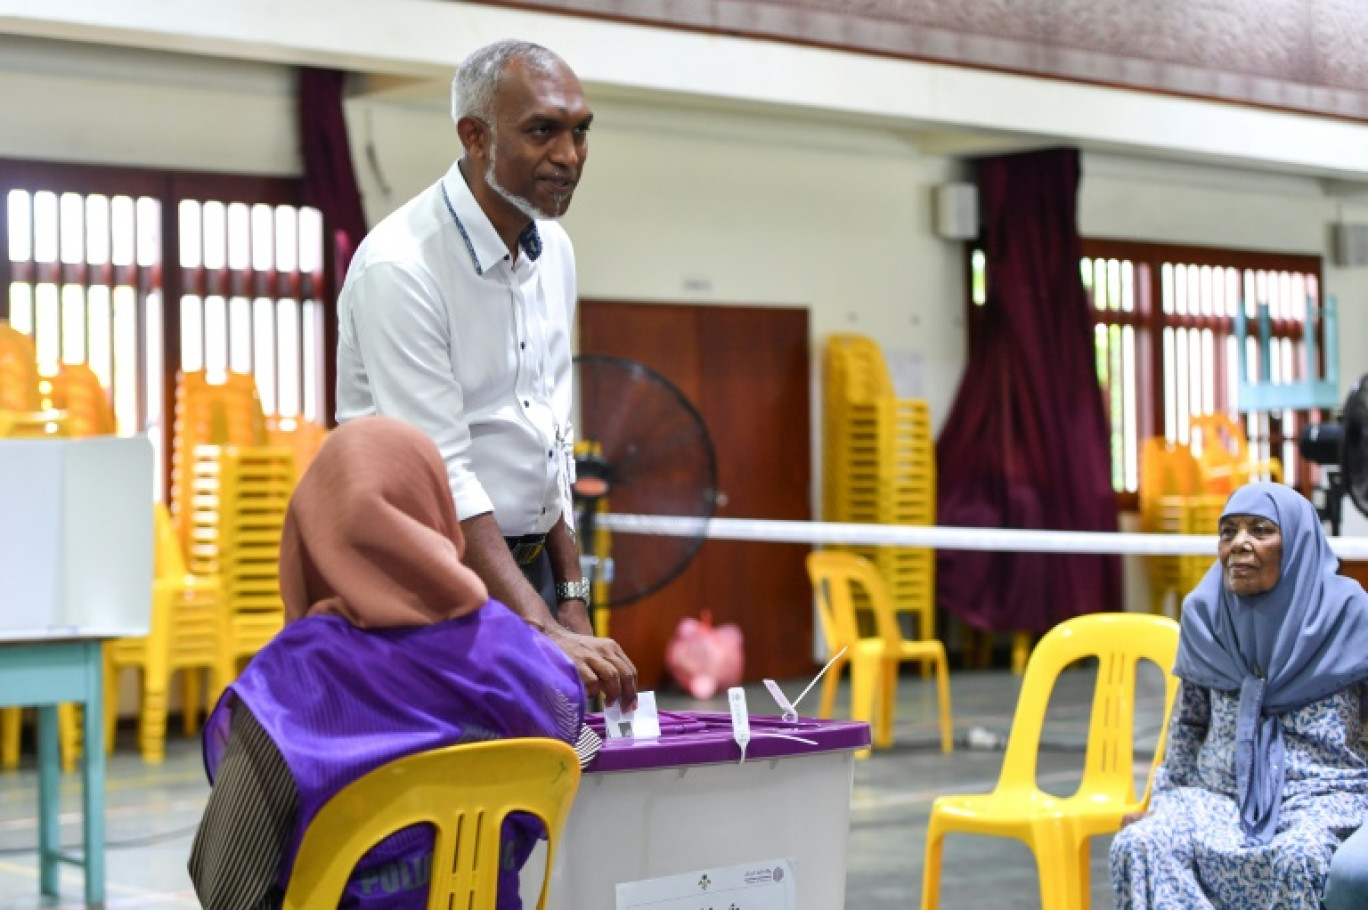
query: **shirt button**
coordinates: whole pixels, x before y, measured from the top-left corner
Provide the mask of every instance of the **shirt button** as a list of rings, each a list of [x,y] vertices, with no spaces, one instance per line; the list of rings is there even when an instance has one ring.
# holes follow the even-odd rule
[[[525,342],[520,341],[520,349],[525,349],[526,345]]]
[[[524,408],[526,408],[530,407],[530,402],[524,399],[523,404]]]
[[[554,458],[554,450],[548,450],[548,457],[549,459]]]
[[[544,514],[546,513],[546,509],[544,506],[541,510],[541,513]]]

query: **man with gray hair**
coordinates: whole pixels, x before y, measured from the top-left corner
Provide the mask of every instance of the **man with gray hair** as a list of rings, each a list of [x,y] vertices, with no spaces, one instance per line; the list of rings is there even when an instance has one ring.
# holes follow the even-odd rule
[[[452,83],[452,115],[464,153],[441,179],[378,224],[357,249],[338,302],[337,418],[340,422],[370,414],[385,414],[415,424],[435,441],[445,460],[449,483],[467,545],[464,561],[483,579],[491,594],[557,643],[575,664],[588,691],[631,706],[636,698],[636,669],[615,642],[591,634],[588,582],[581,575],[569,486],[573,455],[570,333],[576,300],[575,262],[569,237],[556,221],[568,208],[587,157],[591,112],[575,73],[555,53],[526,41],[502,41],[477,50],[462,63]],[[538,590],[554,580],[554,613]]]

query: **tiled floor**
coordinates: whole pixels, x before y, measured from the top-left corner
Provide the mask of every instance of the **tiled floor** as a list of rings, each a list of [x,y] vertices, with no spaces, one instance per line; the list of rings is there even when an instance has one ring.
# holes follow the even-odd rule
[[[891,910],[919,906],[925,828],[931,802],[940,793],[991,790],[1003,753],[958,747],[951,757],[940,754],[931,688],[914,674],[901,680],[895,748],[856,765],[848,851],[847,907],[853,910]],[[196,742],[172,738],[162,767],[145,767],[134,751],[131,732],[126,733],[108,768],[108,908],[197,907],[185,870],[189,845],[207,793]],[[1018,843],[999,839],[952,835],[945,843],[941,906],[948,908],[1039,908],[1038,881],[1031,853]],[[35,854],[36,777],[30,758],[19,772],[0,773],[0,910],[82,906],[80,870],[63,870],[61,903],[39,902]],[[1071,789],[1081,771],[1093,674],[1083,666],[1065,674],[1051,704],[1039,766],[1042,787],[1064,793]],[[957,737],[976,726],[1006,735],[1019,681],[1004,671],[955,673],[951,681]],[[1143,676],[1136,714],[1139,743],[1152,744],[1157,730],[1161,693],[1158,671]],[[63,781],[63,843],[79,841],[79,782],[74,774]],[[1098,838],[1093,847],[1093,908],[1110,907],[1106,873],[1107,838]],[[662,707],[720,709],[721,702],[699,703],[662,696]],[[760,687],[749,695],[751,705],[769,704]]]

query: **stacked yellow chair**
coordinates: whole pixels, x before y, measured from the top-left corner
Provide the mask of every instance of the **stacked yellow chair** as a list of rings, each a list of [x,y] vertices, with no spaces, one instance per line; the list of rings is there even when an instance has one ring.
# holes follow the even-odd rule
[[[32,438],[57,437],[71,435],[66,414],[44,408],[34,345],[29,337],[15,329],[6,321],[0,320],[0,438]]]
[[[1162,437],[1150,437],[1143,442],[1140,456],[1141,478],[1139,493],[1139,506],[1142,531],[1146,533],[1184,533],[1183,529],[1193,523],[1187,516],[1190,504],[1198,502],[1204,494],[1199,465],[1187,446],[1169,442]],[[1189,573],[1184,557],[1175,555],[1145,556],[1151,599],[1151,613],[1163,613],[1169,593],[1177,594],[1180,599],[1190,588],[1183,588]]]
[[[1282,462],[1276,458],[1259,461],[1251,459],[1246,433],[1238,421],[1224,414],[1209,414],[1193,418],[1190,423],[1191,435],[1200,449],[1198,463],[1206,493],[1226,497],[1236,489],[1255,479],[1267,478],[1275,482],[1282,482]]]
[[[1220,414],[1194,419],[1194,431],[1205,436],[1207,444],[1202,458],[1195,457],[1188,446],[1168,442],[1162,438],[1146,439],[1141,449],[1140,524],[1143,532],[1191,535],[1213,535],[1233,482],[1240,486],[1264,470],[1279,478],[1282,470],[1276,460],[1260,465],[1248,461],[1244,434],[1234,422]],[[1178,603],[1195,587],[1213,563],[1215,553],[1147,557],[1151,613],[1162,613],[1170,594],[1176,595]],[[1230,440],[1231,450],[1222,440]]]
[[[30,338],[12,327],[7,321],[0,320],[0,411],[11,412],[27,412],[36,411],[40,408],[39,381],[34,347]]]
[[[280,593],[278,561],[285,515],[295,482],[294,453],[290,449],[274,447],[198,446],[194,451],[187,481],[189,512],[183,516],[182,529],[189,536],[188,563],[191,574],[217,577],[221,584],[226,615],[223,648],[228,682],[235,676],[240,661],[257,653],[283,627],[284,609]]]
[[[1025,842],[1037,859],[1043,910],[1084,910],[1090,891],[1089,842],[1092,836],[1118,831],[1124,815],[1146,809],[1154,769],[1162,763],[1169,715],[1179,682],[1170,672],[1178,647],[1178,625],[1172,619],[1141,614],[1100,613],[1076,617],[1055,627],[1040,640],[1028,661],[997,786],[990,794],[940,796],[933,804],[926,834],[922,910],[935,910],[939,905],[941,859],[944,835],[953,832],[1009,837]],[[1073,796],[1056,797],[1038,788],[1036,777],[1038,749],[1052,688],[1063,669],[1085,658],[1097,658],[1097,668],[1082,781]],[[1142,660],[1151,661],[1165,673],[1164,705],[1150,775],[1143,793],[1136,795],[1134,775],[1134,713],[1137,664]]]
[[[271,416],[267,418],[267,434],[269,445],[280,448],[288,448],[294,452],[296,474],[302,476],[325,440],[327,431],[323,426],[303,418]]]
[[[181,672],[185,733],[191,736],[198,727],[198,710],[202,702],[199,672],[208,672],[210,701],[231,679],[224,643],[226,639],[224,597],[218,577],[188,574],[179,538],[164,504],[155,504],[155,565],[149,635],[142,638],[127,638],[110,641],[105,648],[106,749],[112,748],[117,714],[118,674],[126,667],[143,671],[138,739],[143,759],[155,765],[164,759],[168,688],[173,673]]]
[[[66,415],[68,434],[73,437],[85,437],[117,434],[115,415],[107,393],[91,368],[84,364],[63,364],[54,376],[39,378],[39,392],[45,407],[61,412]]]
[[[235,677],[240,661],[256,653],[283,626],[283,607],[279,594],[278,571],[279,531],[294,479],[293,454],[289,449],[270,447],[268,426],[252,375],[231,373],[212,378],[204,371],[181,373],[177,381],[172,466],[172,516],[179,533],[191,576],[217,579],[222,588],[224,620],[219,664],[225,674],[216,685],[225,685]],[[264,462],[269,496],[260,490]],[[188,712],[187,731],[193,731],[194,712]]]
[[[823,517],[827,521],[934,526],[936,519],[936,469],[929,408],[925,401],[897,398],[881,352],[873,340],[859,335],[835,335],[828,339],[824,368],[823,455]],[[935,552],[931,549],[900,547],[843,547],[872,561],[887,587],[896,611],[911,616],[915,639],[934,639]],[[923,663],[924,676],[931,667]]]
[[[189,530],[186,517],[191,510],[190,501],[193,494],[189,480],[197,447],[202,445],[250,447],[269,445],[269,439],[266,420],[253,378],[250,374],[226,373],[213,382],[205,371],[182,372],[178,378],[175,396],[175,415],[173,436],[171,512],[187,551],[190,545]]]
[[[886,749],[892,745],[899,664],[915,660],[934,667],[940,720],[941,751],[951,753],[953,745],[947,658],[942,643],[935,639],[905,640],[884,584],[873,564],[861,556],[832,550],[808,554],[806,564],[819,606],[819,617],[829,654],[843,653],[829,669],[824,680],[820,716],[830,717],[841,671],[847,663],[851,668],[851,718],[873,724],[873,746]],[[857,618],[856,595],[861,593],[873,612],[875,635],[861,635]],[[858,757],[868,757],[865,750]]]

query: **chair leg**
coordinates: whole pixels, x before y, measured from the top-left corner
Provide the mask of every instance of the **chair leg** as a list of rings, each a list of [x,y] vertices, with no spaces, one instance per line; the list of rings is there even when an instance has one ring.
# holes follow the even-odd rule
[[[851,661],[851,719],[871,724],[874,719],[874,703],[881,660],[877,657],[858,655]],[[857,758],[867,758],[870,754],[868,749],[856,752]]]
[[[953,720],[949,690],[947,660],[943,650],[933,662],[936,673],[935,680],[936,684],[939,712],[942,752],[948,754],[953,751]]]
[[[1035,855],[1038,869],[1042,910],[1076,910],[1071,891],[1078,881],[1069,850],[1065,843],[1065,830],[1068,826],[1067,820],[1058,819],[1053,821],[1043,821],[1033,825],[1031,848]]]
[[[106,754],[112,753],[115,743],[117,730],[119,670],[106,652],[104,663],[104,678],[103,682],[104,694],[104,739]]]
[[[1026,632],[1017,632],[1012,636],[1011,667],[1013,675],[1021,676],[1029,659],[1032,646],[1031,634]]]
[[[938,910],[940,893],[943,839],[944,835],[936,821],[934,803],[931,818],[927,831],[925,843],[923,873],[921,910]]]
[[[1076,887],[1073,903],[1074,910],[1089,910],[1091,894],[1091,886],[1090,865],[1091,861],[1090,838],[1085,837],[1080,839],[1077,846],[1075,860],[1077,864]]]
[[[83,745],[81,734],[83,708],[76,704],[64,703],[57,707],[60,761],[63,774],[75,771],[76,761],[81,757]]]
[[[22,723],[22,708],[5,708],[0,710],[0,766],[5,770],[12,770],[17,768],[19,764]]]
[[[153,673],[145,673],[139,727],[139,745],[144,762],[150,764],[161,764],[164,759],[166,729],[167,697],[166,681],[164,677],[154,684]]]
[[[918,637],[921,641],[929,641],[935,639],[934,628],[934,618],[932,609],[928,608],[917,611],[915,618]],[[934,661],[923,659],[919,661],[921,678],[927,681],[931,680],[935,668]]]
[[[874,740],[874,745],[879,748],[891,748],[893,744],[895,711],[897,698],[898,674],[899,667],[896,661],[886,660],[881,662],[876,703],[876,726]]]
[[[181,673],[182,703],[183,715],[183,732],[186,737],[195,737],[199,731],[199,718],[203,700],[202,671],[198,668],[182,668]]]
[[[847,662],[844,657],[834,662],[828,670],[823,680],[821,699],[818,717],[822,719],[830,719],[834,708],[834,703],[840,681],[841,674]]]

